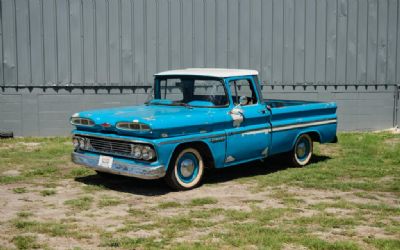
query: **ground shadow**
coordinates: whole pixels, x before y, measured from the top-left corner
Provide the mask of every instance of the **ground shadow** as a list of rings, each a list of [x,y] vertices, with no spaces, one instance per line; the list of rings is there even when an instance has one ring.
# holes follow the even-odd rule
[[[159,196],[173,191],[165,184],[163,180],[145,180],[134,178],[114,175],[104,176],[95,174],[87,176],[74,178],[77,181],[88,185],[101,186],[115,191],[135,194],[147,196]],[[207,170],[202,183],[210,184],[221,183],[241,178],[269,174],[289,168],[290,166],[282,155],[278,155],[269,158],[263,161],[255,161],[228,168]],[[331,159],[329,156],[313,155],[312,163],[322,162]]]

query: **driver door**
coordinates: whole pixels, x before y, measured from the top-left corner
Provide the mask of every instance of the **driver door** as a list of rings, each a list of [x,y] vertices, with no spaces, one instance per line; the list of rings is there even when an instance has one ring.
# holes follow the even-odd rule
[[[231,111],[227,114],[232,120],[232,127],[226,130],[227,138],[227,145],[225,161],[225,165],[232,165],[237,163],[267,156],[270,145],[271,135],[269,119],[270,114],[265,105],[261,103],[254,84],[253,77],[249,76],[250,77],[243,77],[227,79],[229,89],[233,104]],[[241,98],[242,100],[242,104],[240,104]]]

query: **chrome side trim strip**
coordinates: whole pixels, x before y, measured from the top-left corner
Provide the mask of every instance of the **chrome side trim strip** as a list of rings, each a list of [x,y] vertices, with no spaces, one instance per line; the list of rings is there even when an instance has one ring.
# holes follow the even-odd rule
[[[71,156],[72,161],[77,164],[82,165],[88,168],[92,169],[96,171],[104,172],[127,176],[134,177],[142,179],[157,179],[162,178],[166,173],[166,168],[162,165],[155,166],[145,165],[141,165],[133,163],[129,163],[121,161],[114,159],[112,164],[112,168],[106,168],[98,166],[99,156],[86,155],[81,153],[73,152]]]
[[[252,129],[240,131],[233,131],[228,133],[228,136],[233,135],[239,134],[248,135],[262,133],[267,133],[271,132],[271,129],[269,128],[259,128],[255,129]]]
[[[313,122],[309,122],[305,123],[295,124],[280,126],[274,127],[272,128],[272,132],[279,131],[288,130],[297,128],[301,128],[305,127],[321,125],[337,123],[337,119],[328,119],[330,120],[325,120]]]
[[[175,143],[188,142],[201,139],[209,139],[219,137],[225,136],[225,134],[215,134],[217,135],[212,135],[198,136],[190,138],[179,139],[168,141],[163,141],[158,143],[158,145],[162,145]]]

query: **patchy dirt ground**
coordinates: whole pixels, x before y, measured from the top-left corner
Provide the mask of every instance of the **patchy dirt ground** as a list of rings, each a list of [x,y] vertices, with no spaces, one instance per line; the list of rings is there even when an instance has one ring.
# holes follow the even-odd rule
[[[0,249],[29,249],[33,248],[64,249],[105,249],[116,248],[136,249],[169,248],[186,249],[190,248],[203,249],[261,248],[280,249],[400,249],[400,194],[399,179],[398,137],[384,135],[379,142],[386,147],[382,152],[373,151],[376,155],[369,159],[359,159],[361,153],[354,155],[352,143],[363,142],[363,135],[355,134],[350,141],[335,145],[319,146],[313,163],[305,169],[288,168],[279,157],[263,162],[255,162],[235,168],[209,171],[204,179],[205,184],[196,189],[185,192],[173,192],[161,181],[147,181],[117,176],[100,176],[93,172],[70,163],[64,141],[54,142],[54,148],[45,146],[46,142],[31,141],[23,142],[18,141],[6,147],[0,144],[0,154],[6,162],[0,168]],[[32,169],[27,171],[27,163],[13,154],[19,150],[25,153]],[[49,154],[54,156],[54,162],[47,159]]]

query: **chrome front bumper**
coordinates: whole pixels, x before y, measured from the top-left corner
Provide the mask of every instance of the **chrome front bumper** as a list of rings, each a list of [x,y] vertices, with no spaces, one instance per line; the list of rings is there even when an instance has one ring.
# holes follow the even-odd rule
[[[72,160],[74,163],[82,165],[94,170],[102,172],[106,172],[121,175],[139,178],[142,179],[158,179],[163,177],[166,173],[165,167],[163,165],[155,166],[146,165],[142,165],[120,161],[118,159],[114,159],[112,163],[112,168],[107,168],[98,166],[99,156],[88,155],[80,153],[74,152],[71,155]]]

